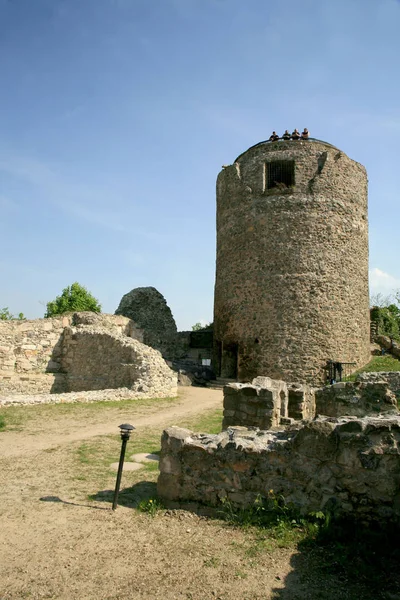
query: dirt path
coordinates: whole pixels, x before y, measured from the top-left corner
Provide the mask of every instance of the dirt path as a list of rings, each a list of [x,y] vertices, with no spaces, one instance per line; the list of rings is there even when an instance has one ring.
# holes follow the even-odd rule
[[[82,440],[97,436],[116,433],[116,421],[110,417],[110,412],[107,412],[107,422],[96,422],[96,415],[94,415],[90,422],[84,423],[80,420],[62,418],[58,424],[56,421],[41,423],[42,430],[39,436],[30,435],[25,432],[3,432],[0,437],[0,456],[4,458],[21,456],[61,446],[68,443]],[[222,408],[223,395],[221,391],[206,388],[186,387],[179,390],[179,396],[176,404],[163,407],[156,406],[152,409],[136,407],[133,400],[131,411],[115,412],[115,417],[125,423],[124,419],[130,419],[136,428],[147,427],[168,426],[183,419],[214,408]]]
[[[153,517],[134,509],[141,499],[151,503],[156,496],[157,470],[150,464],[137,471],[124,471],[118,510],[111,511],[115,474],[109,467],[119,456],[120,442],[116,434],[119,423],[132,422],[137,429],[130,443],[129,453],[151,451],[159,444],[161,430],[170,425],[194,420],[205,425],[215,409],[222,408],[222,391],[197,388],[182,388],[178,399],[132,402],[23,407],[4,411],[6,422],[20,430],[0,432],[0,487],[2,494],[0,509],[0,600],[41,599],[66,600],[265,600],[373,600],[390,597],[360,593],[339,575],[327,573],[319,566],[327,564],[327,557],[306,545],[302,550],[291,537],[286,541],[279,535],[272,536],[268,532],[230,526],[216,519],[206,519],[190,512],[157,510]]]

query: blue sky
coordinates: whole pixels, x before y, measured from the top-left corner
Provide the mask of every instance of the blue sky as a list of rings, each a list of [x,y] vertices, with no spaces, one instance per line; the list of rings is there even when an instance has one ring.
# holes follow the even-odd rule
[[[0,305],[33,318],[44,316],[45,304],[75,280],[84,285],[99,299],[105,312],[114,312],[122,295],[135,287],[153,285],[165,296],[180,329],[190,328],[195,321],[212,319],[215,254],[215,182],[219,169],[253,144],[268,138],[271,131],[307,126],[313,136],[330,142],[367,167],[369,178],[369,203],[371,291],[387,293],[400,287],[399,237],[400,203],[398,194],[400,117],[400,4],[398,0],[209,0],[0,0]]]

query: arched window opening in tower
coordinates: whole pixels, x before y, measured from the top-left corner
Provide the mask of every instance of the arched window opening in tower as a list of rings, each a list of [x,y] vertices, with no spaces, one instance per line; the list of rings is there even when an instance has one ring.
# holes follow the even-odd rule
[[[295,165],[294,161],[275,161],[267,163],[267,189],[278,188],[288,188],[295,185]]]

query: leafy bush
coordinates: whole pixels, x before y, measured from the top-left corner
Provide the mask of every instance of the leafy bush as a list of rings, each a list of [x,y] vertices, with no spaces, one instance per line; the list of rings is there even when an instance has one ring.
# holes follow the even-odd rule
[[[9,311],[8,307],[4,307],[6,308],[0,309],[0,320],[25,320],[25,317],[22,312],[16,317]]]
[[[48,303],[47,304],[47,311],[45,315],[45,319],[51,317],[69,312],[78,311],[89,311],[97,313],[101,312],[101,306],[96,298],[83,286],[76,282],[63,290],[61,295],[56,297],[56,299]]]
[[[400,339],[400,308],[394,304],[389,304],[391,305],[381,307],[375,306],[371,309],[371,321],[377,322],[378,333],[396,339]]]

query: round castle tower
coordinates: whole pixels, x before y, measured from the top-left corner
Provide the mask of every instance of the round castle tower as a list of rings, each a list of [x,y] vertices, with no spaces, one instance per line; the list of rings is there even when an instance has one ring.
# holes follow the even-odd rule
[[[305,141],[261,142],[240,155],[233,164],[222,170],[217,179],[217,249],[214,318],[215,361],[218,374],[245,382],[260,374],[289,382],[306,382],[319,385],[326,382],[326,365],[328,360],[352,363],[359,367],[368,362],[370,356],[369,335],[367,176],[365,168],[328,143],[312,139]]]

